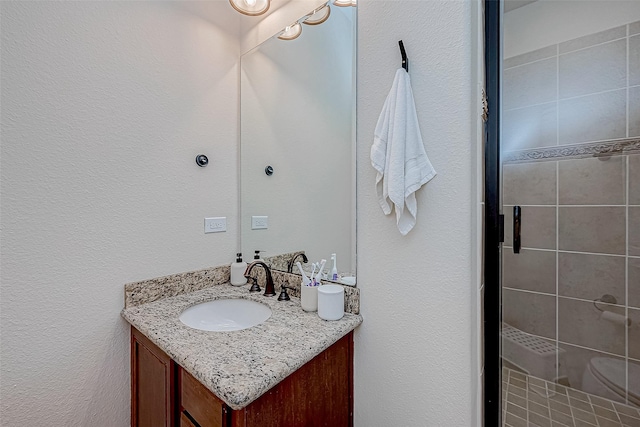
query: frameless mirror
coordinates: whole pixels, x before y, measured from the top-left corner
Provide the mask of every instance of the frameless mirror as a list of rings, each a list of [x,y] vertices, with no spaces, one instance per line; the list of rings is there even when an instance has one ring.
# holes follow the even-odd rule
[[[337,254],[337,268],[344,282],[355,282],[355,48],[356,8],[331,6],[328,18],[324,21],[318,14],[300,19],[302,31],[296,38],[287,40],[280,32],[241,57],[241,153],[240,194],[241,248],[246,261],[250,261],[255,250],[263,250],[263,258],[272,260],[272,268],[285,270],[292,254],[304,250],[309,261],[304,270],[310,270],[310,264],[327,258],[326,272],[331,270],[331,253]]]

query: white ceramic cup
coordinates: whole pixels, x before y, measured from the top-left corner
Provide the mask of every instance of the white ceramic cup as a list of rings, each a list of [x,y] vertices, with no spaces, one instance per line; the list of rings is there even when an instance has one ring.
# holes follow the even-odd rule
[[[305,286],[303,283],[301,286],[301,305],[303,310],[309,312],[313,312],[317,311],[318,307],[318,286]]]
[[[323,285],[318,288],[318,298],[317,305],[319,317],[325,320],[340,320],[344,315],[344,288],[339,285]]]

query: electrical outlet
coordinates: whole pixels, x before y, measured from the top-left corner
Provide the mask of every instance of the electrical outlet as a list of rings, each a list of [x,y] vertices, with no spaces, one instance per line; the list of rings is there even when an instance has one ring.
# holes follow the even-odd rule
[[[252,229],[256,230],[257,229],[268,229],[268,216],[252,216]]]
[[[204,225],[204,232],[207,233],[225,232],[227,229],[226,217],[215,217],[211,218],[205,218]]]

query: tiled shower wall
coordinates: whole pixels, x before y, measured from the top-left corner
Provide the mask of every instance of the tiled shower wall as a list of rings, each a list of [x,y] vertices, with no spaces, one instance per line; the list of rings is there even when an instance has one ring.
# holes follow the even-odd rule
[[[510,151],[640,136],[640,22],[634,23],[547,47],[504,60],[502,138],[502,151]]]
[[[640,22],[631,24],[545,48],[506,60],[504,78],[503,150],[510,152],[503,154],[503,201],[506,225],[503,258],[503,320],[510,325],[551,342],[559,349],[560,375],[574,388],[582,389],[582,374],[593,357],[603,356],[640,364],[640,137]],[[522,252],[514,254],[510,243],[513,205],[522,206]],[[631,326],[603,319],[593,302],[606,294],[614,296],[617,303],[598,307],[632,319]],[[628,387],[640,388],[640,378],[627,375]]]

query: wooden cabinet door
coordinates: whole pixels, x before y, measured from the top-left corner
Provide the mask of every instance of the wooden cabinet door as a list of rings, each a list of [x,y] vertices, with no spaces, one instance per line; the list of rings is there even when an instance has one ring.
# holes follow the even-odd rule
[[[185,411],[200,427],[227,427],[227,406],[195,378],[180,366],[180,408],[184,415]]]
[[[175,374],[176,370],[175,363],[161,350],[132,326],[131,333],[131,427],[173,427],[177,424],[175,412]]]
[[[293,373],[262,396],[245,408],[232,413],[232,427],[353,427],[353,332],[351,332]]]

